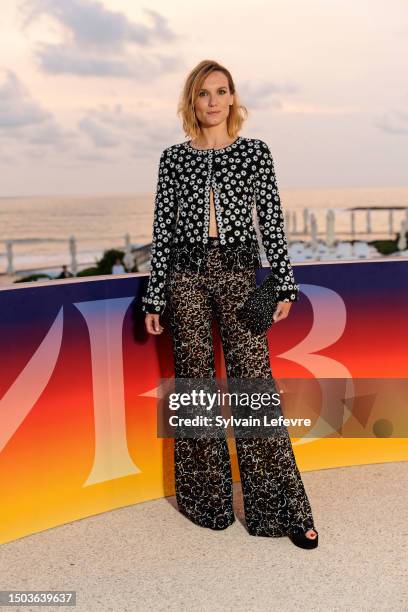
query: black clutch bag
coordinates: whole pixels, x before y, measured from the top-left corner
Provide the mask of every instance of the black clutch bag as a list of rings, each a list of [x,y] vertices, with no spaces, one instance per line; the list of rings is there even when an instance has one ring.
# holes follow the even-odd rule
[[[261,283],[250,295],[244,303],[237,309],[236,313],[239,319],[244,322],[251,331],[256,335],[265,333],[274,322],[273,315],[279,302],[276,292],[272,274],[269,274]]]

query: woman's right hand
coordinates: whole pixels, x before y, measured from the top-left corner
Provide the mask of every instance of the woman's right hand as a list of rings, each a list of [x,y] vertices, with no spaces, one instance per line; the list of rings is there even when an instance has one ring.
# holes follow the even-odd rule
[[[159,314],[151,313],[147,313],[145,319],[145,323],[146,329],[148,333],[156,335],[160,334],[164,331],[164,327],[160,324],[159,318],[160,316]]]

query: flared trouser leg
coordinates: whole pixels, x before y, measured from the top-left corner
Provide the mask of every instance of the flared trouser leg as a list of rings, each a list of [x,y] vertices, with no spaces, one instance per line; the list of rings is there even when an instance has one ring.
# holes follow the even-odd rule
[[[235,521],[233,509],[233,486],[229,452],[226,439],[202,438],[187,438],[175,437],[174,444],[175,479],[176,500],[180,511],[196,524],[214,529],[224,529]],[[214,379],[216,374],[213,348],[212,325],[213,310],[207,284],[207,275],[188,272],[173,272],[170,277],[168,301],[170,308],[170,319],[173,341],[175,378]]]
[[[228,378],[255,378],[272,379],[268,345],[266,334],[254,336],[236,316],[236,309],[256,286],[256,270],[249,269],[233,272],[222,269],[220,248],[214,247],[209,252],[206,271],[202,273],[187,272],[171,272],[168,292],[176,378],[215,378],[212,330],[212,316],[216,316],[220,332]],[[245,517],[249,533],[253,535],[276,537],[283,536],[300,527],[305,531],[314,527],[311,507],[296,462],[287,428],[281,427],[281,434],[268,437],[236,437],[237,456],[241,480]],[[176,497],[180,511],[197,524],[215,529],[222,529],[234,522],[231,466],[226,436],[215,438],[175,438],[175,475]]]

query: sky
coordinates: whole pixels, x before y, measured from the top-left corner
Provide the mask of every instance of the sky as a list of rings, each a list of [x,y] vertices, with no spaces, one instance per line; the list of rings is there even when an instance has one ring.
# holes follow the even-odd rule
[[[404,0],[234,0],[195,2],[184,0],[138,2],[134,0],[0,0],[0,197],[25,195],[142,194],[154,192],[161,150],[186,138],[176,112],[178,100],[187,74],[201,59],[214,59],[231,70],[241,102],[250,112],[240,135],[266,140],[273,155],[278,184],[286,188],[408,187],[408,3]]]

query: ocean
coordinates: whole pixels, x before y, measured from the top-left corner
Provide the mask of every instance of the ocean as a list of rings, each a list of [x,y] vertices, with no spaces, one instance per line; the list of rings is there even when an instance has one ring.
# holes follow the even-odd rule
[[[107,248],[124,248],[125,234],[129,233],[133,245],[141,245],[151,242],[154,200],[154,194],[146,195],[86,196],[0,197],[0,272],[5,272],[7,264],[5,241],[13,241],[14,268],[18,270],[70,264],[69,237],[73,234],[77,240],[77,260],[83,264],[92,264]],[[329,208],[334,210],[336,217],[336,235],[344,239],[349,238],[350,218],[349,209],[357,208],[355,215],[357,235],[362,240],[388,237],[389,209],[396,207],[394,214],[394,232],[398,231],[408,205],[408,187],[385,188],[299,189],[279,189],[284,213],[290,216],[289,231],[291,239],[305,239],[304,235],[294,232],[294,217],[296,217],[296,231],[302,233],[304,207],[315,214],[319,231],[324,239],[326,214]],[[366,207],[383,207],[387,210],[371,211],[372,234],[367,234]]]

